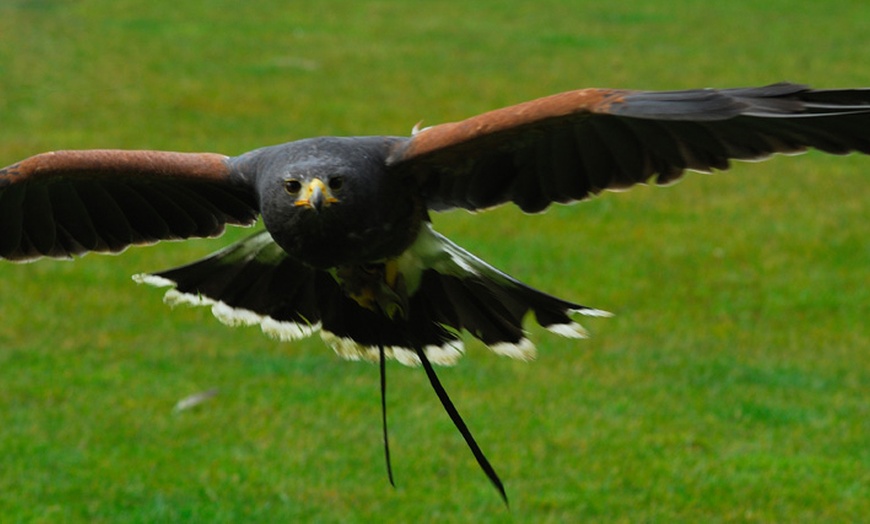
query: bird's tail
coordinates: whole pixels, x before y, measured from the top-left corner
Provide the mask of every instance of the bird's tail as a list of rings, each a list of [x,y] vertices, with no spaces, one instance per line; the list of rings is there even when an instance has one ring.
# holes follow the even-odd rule
[[[583,338],[587,336],[585,329],[572,318],[577,314],[591,316],[610,316],[610,313],[564,300],[535,289],[500,271],[433,230],[429,224],[425,224],[415,243],[399,260],[400,265],[421,268],[417,287],[411,276],[411,314],[422,311],[427,320],[457,331],[466,331],[481,341],[497,354],[527,360],[535,357],[535,348],[526,335],[523,325],[525,318],[531,313],[539,325],[562,336],[573,338]],[[403,269],[405,273],[412,274],[412,269]]]
[[[585,330],[571,317],[575,314],[607,317],[609,313],[569,302],[533,289],[489,265],[436,232],[426,223],[416,243],[396,261],[402,275],[406,302],[401,315],[386,314],[375,307],[366,307],[349,297],[340,272],[310,268],[288,257],[266,232],[260,232],[192,264],[157,273],[133,277],[137,282],[174,287],[166,293],[165,301],[170,304],[208,305],[219,320],[230,325],[259,325],[266,334],[286,341],[301,338],[320,330],[322,338],[342,357],[354,360],[378,361],[382,346],[386,355],[408,365],[421,363],[416,349],[422,349],[431,362],[446,365],[453,364],[465,352],[460,332],[467,331],[498,354],[521,359],[533,359],[536,350],[523,329],[523,320],[531,313],[538,324],[559,335],[575,338],[587,336]]]

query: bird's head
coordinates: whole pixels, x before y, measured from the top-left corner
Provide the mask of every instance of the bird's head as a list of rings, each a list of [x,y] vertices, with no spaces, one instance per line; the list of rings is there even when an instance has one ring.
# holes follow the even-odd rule
[[[288,224],[293,224],[300,220],[307,221],[319,221],[330,220],[330,216],[346,212],[362,195],[364,188],[357,187],[357,179],[366,177],[366,173],[374,168],[361,162],[361,156],[357,151],[349,150],[343,139],[329,138],[315,138],[262,148],[232,159],[233,167],[256,188],[260,210],[268,229],[273,232]]]
[[[234,160],[237,169],[255,185],[265,226],[279,245],[292,256],[317,267],[356,263],[396,255],[404,249],[407,235],[396,231],[417,229],[421,217],[414,213],[417,191],[410,179],[390,176],[385,160],[397,139],[382,137],[341,138],[328,137],[303,140],[253,151]]]
[[[318,213],[324,208],[340,202],[340,198],[336,195],[342,191],[345,177],[340,174],[327,174],[322,178],[318,176],[298,176],[291,174],[283,182],[283,190],[294,199],[293,206],[311,209]]]

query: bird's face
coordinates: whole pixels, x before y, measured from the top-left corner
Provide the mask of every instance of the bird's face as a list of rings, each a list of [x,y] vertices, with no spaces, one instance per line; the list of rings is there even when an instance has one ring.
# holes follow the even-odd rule
[[[261,210],[265,225],[277,243],[294,258],[316,267],[330,267],[367,263],[398,255],[408,246],[419,228],[423,208],[412,180],[390,177],[384,163],[392,140],[381,137],[361,138],[323,138],[304,140],[255,152],[254,163]]]
[[[339,203],[341,199],[335,194],[340,193],[344,184],[345,176],[340,174],[327,174],[324,180],[317,176],[298,176],[291,173],[283,182],[283,190],[294,199],[292,206],[299,208],[308,208],[319,214],[326,207]]]

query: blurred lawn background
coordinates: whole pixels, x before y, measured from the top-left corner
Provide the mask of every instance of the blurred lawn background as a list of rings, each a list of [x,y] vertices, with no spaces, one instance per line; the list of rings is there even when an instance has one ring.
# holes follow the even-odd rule
[[[474,216],[460,212],[434,216],[437,228],[477,254],[538,288],[618,314],[613,319],[587,320],[594,337],[579,343],[532,330],[541,356],[531,364],[501,359],[472,343],[460,366],[440,370],[442,380],[507,486],[512,509],[504,508],[430,390],[423,371],[389,363],[388,392],[396,490],[386,482],[380,437],[377,366],[341,361],[317,339],[280,344],[251,329],[224,328],[206,310],[165,308],[158,290],[136,287],[129,275],[189,262],[249,233],[231,230],[224,238],[131,249],[122,256],[0,265],[0,522],[411,522],[857,522],[870,515],[870,215],[869,158],[811,155],[740,165],[724,176],[693,175],[672,189],[641,188],[528,218],[510,207]],[[317,135],[407,134],[416,121],[434,125],[558,91],[590,86],[653,89],[744,86],[788,80],[826,87],[870,85],[870,3],[863,0],[597,1],[277,1],[1,0],[0,5],[0,166],[51,149],[114,147],[240,153],[252,148]],[[190,411],[172,413],[179,398],[216,387],[218,396]]]

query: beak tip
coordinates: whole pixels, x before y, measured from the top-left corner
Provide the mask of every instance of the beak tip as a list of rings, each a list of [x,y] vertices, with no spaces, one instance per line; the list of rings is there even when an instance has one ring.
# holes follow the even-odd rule
[[[322,209],[324,202],[324,196],[322,192],[319,188],[315,188],[310,197],[310,205],[314,210],[318,212]]]

